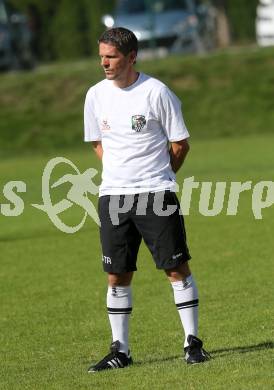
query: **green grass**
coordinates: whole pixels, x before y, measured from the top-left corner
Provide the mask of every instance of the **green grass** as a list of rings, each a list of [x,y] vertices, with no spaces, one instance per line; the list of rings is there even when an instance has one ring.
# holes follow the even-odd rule
[[[25,203],[24,213],[16,218],[0,216],[0,249],[1,257],[0,280],[1,311],[0,322],[0,389],[22,389],[146,389],[272,389],[274,385],[273,368],[274,328],[273,290],[274,206],[264,210],[262,220],[255,220],[251,210],[251,191],[241,194],[238,216],[232,217],[226,216],[225,207],[220,215],[211,218],[202,216],[198,211],[199,191],[195,190],[190,215],[185,218],[192,256],[191,265],[200,290],[200,335],[214,359],[204,365],[189,367],[182,361],[182,332],[177,312],[173,302],[171,289],[162,272],[156,270],[147,249],[142,245],[138,263],[139,269],[133,282],[134,306],[131,322],[131,347],[135,365],[128,369],[91,375],[86,374],[87,367],[107,352],[110,339],[110,332],[105,308],[106,276],[101,270],[100,249],[97,225],[89,218],[81,231],[72,235],[64,234],[55,228],[44,213],[31,207],[30,203],[41,203],[41,174],[46,162],[57,154],[52,152],[30,156],[8,157],[0,162],[0,203],[7,203],[1,193],[2,187],[8,180],[25,180],[28,192],[21,195]],[[182,183],[184,177],[194,176],[197,181],[253,181],[253,185],[262,180],[273,180],[273,135],[255,135],[254,136],[223,139],[193,140],[190,155],[178,176],[178,184]],[[87,146],[80,151],[59,151],[58,154],[71,159],[82,171],[91,166],[100,167]],[[78,223],[82,216],[82,211],[75,207],[65,219],[71,223]]]
[[[193,138],[210,139],[221,136],[232,137],[248,134],[272,133],[274,121],[273,100],[274,77],[273,70],[274,48],[261,49],[253,47],[229,50],[199,57],[187,56],[173,56],[162,60],[141,62],[138,66],[139,69],[161,79],[169,85],[182,100],[185,119]],[[1,109],[0,136],[1,154],[20,153],[30,150],[46,151],[80,146],[83,135],[83,120],[82,116],[84,100],[87,89],[103,77],[97,58],[75,62],[40,66],[32,73],[18,73],[0,74],[0,105]]]

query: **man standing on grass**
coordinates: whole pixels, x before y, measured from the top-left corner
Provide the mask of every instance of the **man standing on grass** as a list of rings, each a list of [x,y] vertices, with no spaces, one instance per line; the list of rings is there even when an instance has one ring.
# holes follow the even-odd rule
[[[101,223],[100,231],[103,267],[108,274],[107,308],[112,334],[111,352],[95,365],[90,367],[88,373],[115,368],[122,368],[132,364],[128,341],[129,319],[132,308],[131,282],[136,266],[137,254],[142,237],[153,257],[157,268],[164,270],[173,288],[175,303],[177,307],[185,334],[184,349],[186,363],[200,363],[209,359],[209,355],[202,349],[202,341],[197,338],[198,328],[198,294],[196,285],[188,264],[190,257],[187,245],[183,217],[180,213],[180,206],[175,193],[175,174],[182,165],[189,149],[188,140],[189,135],[183,120],[180,101],[162,82],[135,70],[138,43],[134,33],[124,28],[114,28],[104,32],[99,40],[99,53],[106,78],[88,90],[84,107],[85,141],[92,142],[94,150],[103,163],[102,181],[99,193],[99,215]]]

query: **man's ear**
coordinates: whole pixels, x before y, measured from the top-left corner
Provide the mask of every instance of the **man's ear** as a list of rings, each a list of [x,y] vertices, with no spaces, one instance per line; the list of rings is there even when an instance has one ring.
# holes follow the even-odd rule
[[[130,59],[133,65],[134,64],[138,61],[136,61],[137,57],[137,53],[135,51],[131,51],[133,52],[130,52]]]

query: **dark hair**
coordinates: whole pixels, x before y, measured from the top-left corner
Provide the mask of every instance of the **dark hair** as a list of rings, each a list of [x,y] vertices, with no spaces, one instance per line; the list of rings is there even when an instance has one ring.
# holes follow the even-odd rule
[[[130,52],[135,51],[137,56],[138,48],[138,41],[134,33],[131,31],[125,28],[121,27],[116,27],[118,28],[114,28],[106,30],[100,37],[98,41],[98,43],[103,43],[110,44],[114,46],[125,56],[129,54]]]

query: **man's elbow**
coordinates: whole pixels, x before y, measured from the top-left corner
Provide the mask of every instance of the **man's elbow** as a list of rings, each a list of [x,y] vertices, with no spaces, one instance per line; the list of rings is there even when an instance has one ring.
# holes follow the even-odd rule
[[[190,146],[187,140],[184,140],[176,144],[177,147],[177,151],[176,152],[178,153],[176,153],[178,157],[180,156],[185,157],[189,151],[190,150]]]
[[[103,155],[103,151],[101,141],[93,141],[92,143],[93,149],[99,159],[101,160]]]

